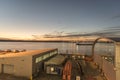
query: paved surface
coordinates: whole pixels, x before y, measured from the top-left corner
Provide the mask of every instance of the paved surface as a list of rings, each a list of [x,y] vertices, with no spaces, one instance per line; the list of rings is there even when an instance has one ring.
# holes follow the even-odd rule
[[[53,75],[47,74],[44,72],[42,72],[40,76],[39,74],[39,77],[38,77],[33,80],[62,80],[62,76],[58,75]]]
[[[83,72],[81,75],[81,70],[79,69],[78,64],[76,64],[75,60],[72,59],[71,61],[72,65],[72,73],[71,80],[76,80],[76,76],[80,76],[81,80],[107,80],[102,76],[101,75],[97,68],[94,64],[93,62],[86,62],[83,60],[79,60],[77,61],[81,64],[82,72]],[[62,75],[51,75],[44,73],[46,72],[41,72],[39,76],[36,78],[32,80],[62,80]],[[21,77],[16,77],[11,75],[5,74],[0,74],[0,80],[28,80],[28,79]]]
[[[7,74],[0,74],[0,80],[29,80],[23,77],[18,77]]]
[[[85,65],[83,71],[84,69],[84,75],[85,73],[84,78],[83,80],[106,80],[104,76],[102,76],[97,67],[98,66],[94,66],[96,65],[92,62],[85,62]]]
[[[78,61],[81,65],[80,68],[81,66],[82,70],[80,70],[76,62],[74,61],[76,60],[72,60],[72,75],[71,79],[74,80],[76,80],[76,76],[80,76],[81,80],[106,80],[104,76],[102,76],[96,65],[92,62],[90,62],[82,60],[77,60],[77,63]]]

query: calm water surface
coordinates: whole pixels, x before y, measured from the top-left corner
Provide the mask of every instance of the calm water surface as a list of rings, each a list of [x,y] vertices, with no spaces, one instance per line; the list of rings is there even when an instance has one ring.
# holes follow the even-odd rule
[[[76,45],[75,43],[73,43],[59,42],[0,42],[0,49],[3,50],[9,49],[13,50],[15,49],[20,50],[24,49],[29,50],[41,49],[48,48],[58,48],[60,54],[61,53],[66,53],[70,54],[72,53],[77,54],[75,53],[87,54],[91,54],[91,50],[92,46],[88,45],[84,46],[86,45],[82,46],[80,45]],[[114,44],[97,44],[96,46],[96,50],[94,50],[98,53],[113,53],[113,48],[114,50],[113,45]]]

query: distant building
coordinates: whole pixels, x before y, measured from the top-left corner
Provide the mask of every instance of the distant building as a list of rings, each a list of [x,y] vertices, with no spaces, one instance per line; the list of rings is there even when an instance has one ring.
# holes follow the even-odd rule
[[[14,53],[13,52],[9,53],[0,54],[0,73],[4,73],[11,74],[15,76],[19,76],[29,78],[31,78],[35,76],[44,69],[44,64],[43,64],[45,60],[46,60],[55,55],[59,52],[58,51],[57,49],[45,49],[41,50],[34,50],[22,52]]]
[[[54,57],[47,61],[45,61],[44,65],[45,67],[44,68],[47,74],[54,74],[61,75],[63,70],[63,67],[66,61],[66,57],[65,57],[61,55],[58,55]]]

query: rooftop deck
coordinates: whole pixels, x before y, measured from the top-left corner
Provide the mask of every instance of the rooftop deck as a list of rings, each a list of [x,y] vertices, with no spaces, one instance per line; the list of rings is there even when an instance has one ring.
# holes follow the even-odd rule
[[[57,50],[55,49],[42,49],[40,50],[31,50],[23,52],[15,52],[17,53],[13,52],[0,52],[0,58],[11,57],[18,57],[22,56],[33,55],[42,54],[42,53],[54,50]]]

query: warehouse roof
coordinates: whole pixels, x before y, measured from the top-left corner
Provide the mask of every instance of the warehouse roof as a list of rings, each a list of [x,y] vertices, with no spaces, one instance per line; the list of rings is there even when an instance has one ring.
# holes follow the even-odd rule
[[[42,53],[54,50],[56,49],[42,49],[40,50],[31,50],[23,52],[16,52],[18,53],[11,52],[7,53],[3,52],[5,53],[0,53],[0,58],[9,57],[13,57],[26,56],[30,55],[34,56],[32,55],[42,54]]]
[[[61,55],[58,55],[45,62],[45,64],[49,64],[47,65],[51,64],[55,65],[59,65],[63,63],[65,60],[67,58]]]

